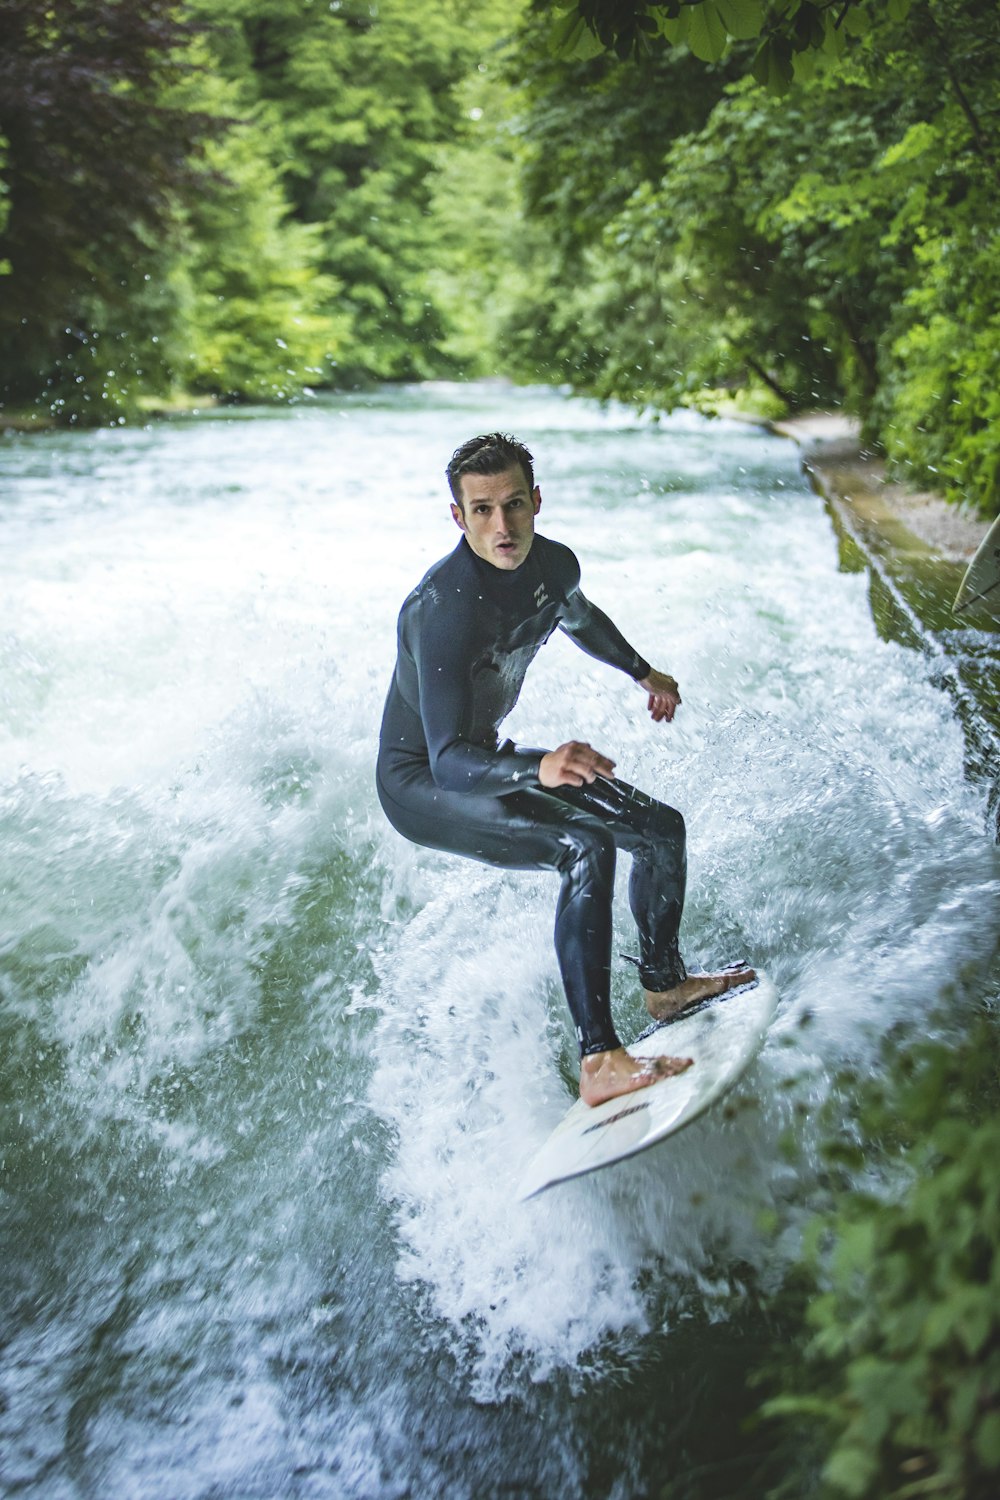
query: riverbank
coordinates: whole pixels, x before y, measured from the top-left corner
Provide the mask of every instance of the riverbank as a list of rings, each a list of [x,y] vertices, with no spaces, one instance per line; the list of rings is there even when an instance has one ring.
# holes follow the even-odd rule
[[[815,413],[766,424],[776,433],[793,438],[802,447],[805,467],[817,476],[820,492],[835,491],[848,503],[873,516],[883,511],[883,520],[894,521],[908,530],[917,541],[947,563],[966,567],[981,540],[988,523],[971,509],[954,505],[933,492],[915,491],[887,478],[885,463],[861,448],[857,420],[839,413]]]
[[[880,634],[923,651],[934,664],[936,676],[951,695],[966,736],[966,774],[989,787],[988,815],[994,836],[1000,841],[1000,615],[988,602],[957,617],[951,607],[965,570],[989,524],[972,510],[955,506],[934,493],[913,491],[887,478],[884,463],[861,447],[856,422],[840,413],[816,413],[766,424],[773,431],[800,444],[804,471],[826,502],[837,534],[844,569],[869,572],[872,613]]]
[[[5,433],[26,433],[73,430],[86,431],[96,427],[139,424],[183,416],[196,415],[202,411],[215,409],[220,404],[218,398],[212,395],[197,396],[189,392],[181,391],[168,396],[139,397],[132,415],[113,421],[106,415],[77,424],[58,421],[49,413],[31,405],[17,408],[0,408],[0,437]]]

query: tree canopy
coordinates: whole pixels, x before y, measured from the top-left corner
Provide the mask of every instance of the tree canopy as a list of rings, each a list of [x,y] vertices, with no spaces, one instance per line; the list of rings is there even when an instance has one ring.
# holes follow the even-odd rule
[[[553,12],[552,42],[555,49],[567,55],[588,56],[607,49],[622,58],[641,55],[660,38],[689,48],[693,55],[707,62],[719,61],[731,41],[756,41],[750,69],[757,81],[779,92],[790,85],[795,74],[806,70],[810,53],[841,57],[850,37],[861,35],[887,15],[893,22],[903,20],[915,0],[535,0],[537,10]]]
[[[167,106],[163,94],[179,70],[178,52],[191,35],[171,0],[151,0],[139,8],[106,0],[0,0],[0,177],[3,187],[0,227],[0,381],[9,399],[35,394],[40,377],[52,382],[61,366],[87,365],[95,331],[92,321],[96,303],[122,311],[130,305],[154,243],[171,218],[173,202],[193,187],[200,139],[211,124],[202,116]]]
[[[683,402],[712,410],[724,396],[774,411],[840,402],[857,412],[898,471],[993,513],[1000,508],[999,406],[994,375],[999,346],[1000,18],[995,0],[550,0],[174,0],[0,0],[0,379],[5,404],[36,403],[60,420],[119,420],[176,390],[226,400],[290,399],[310,388],[448,375],[501,374],[569,382],[581,390],[664,409]]]
[[[869,440],[883,445],[900,472],[995,513],[1000,507],[998,412],[991,373],[1000,353],[997,201],[999,10],[963,0],[923,0],[889,5],[748,5],[697,72],[692,42],[667,39],[668,6],[589,3],[567,8],[538,1],[533,18],[540,34],[550,35],[556,13],[597,29],[574,55],[539,62],[528,72],[527,182],[530,212],[553,224],[546,320],[553,352],[583,388],[664,408],[690,401],[711,406],[722,391],[768,392],[784,409],[839,402],[861,413]],[[758,83],[761,28],[789,43],[792,23],[798,27],[793,75]],[[590,132],[586,111],[603,106],[610,80],[629,105],[613,112],[617,131]],[[620,182],[624,174],[632,185],[616,204],[591,184]],[[623,129],[631,117],[643,145],[623,147]],[[566,205],[573,205],[573,241],[565,244]],[[679,7],[688,27],[706,5]],[[667,130],[660,128],[666,96],[675,107]],[[820,14],[824,26],[803,27],[802,12]]]

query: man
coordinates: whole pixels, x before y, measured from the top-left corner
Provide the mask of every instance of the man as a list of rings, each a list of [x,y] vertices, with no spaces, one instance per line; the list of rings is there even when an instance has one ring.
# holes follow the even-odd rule
[[[463,443],[447,465],[452,515],[463,535],[454,551],[432,568],[404,603],[399,618],[397,663],[384,710],[377,770],[378,797],[392,826],[412,842],[507,868],[555,870],[562,878],[555,928],[556,952],[581,1051],[580,1095],[591,1106],[684,1070],[690,1058],[631,1058],[615,1033],[610,1010],[612,915],[616,846],[632,854],[629,902],[639,931],[639,970],[648,1011],[658,1021],[756,976],[742,965],[712,974],[688,975],[677,945],[686,875],[684,823],[680,813],[615,779],[612,759],[575,739],[548,751],[498,743],[498,728],[517,700],[527,667],[557,625],[587,653],[621,670],[644,690],[653,722],[671,722],[681,701],[675,678],[651,668],[579,589],[580,568],[571,550],[534,532],[541,501],[528,448],[499,432]]]

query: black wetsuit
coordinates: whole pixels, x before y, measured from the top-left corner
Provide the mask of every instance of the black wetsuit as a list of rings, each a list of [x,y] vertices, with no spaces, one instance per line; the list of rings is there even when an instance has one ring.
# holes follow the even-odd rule
[[[383,715],[376,783],[383,810],[396,830],[415,843],[509,868],[557,870],[563,878],[555,925],[556,950],[582,1054],[619,1047],[610,1012],[612,908],[616,845],[633,855],[628,899],[639,930],[641,980],[647,989],[665,990],[687,975],[677,947],[685,884],[685,833],[682,815],[622,782],[601,778],[581,787],[541,788],[538,772],[543,751],[498,742],[498,727],[516,703],[530,661],[558,625],[587,653],[640,680],[650,671],[609,619],[579,592],[579,564],[569,548],[536,534],[527,558],[516,570],[499,569],[477,556],[463,537],[452,553],[432,567],[403,604],[398,623],[398,658]]]

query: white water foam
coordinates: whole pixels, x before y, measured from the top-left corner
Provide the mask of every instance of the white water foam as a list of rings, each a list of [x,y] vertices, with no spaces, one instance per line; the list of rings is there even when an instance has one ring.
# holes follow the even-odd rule
[[[724,1300],[749,1266],[764,1284],[777,1279],[795,1244],[817,1146],[809,1122],[841,1066],[870,1067],[879,1036],[896,1020],[929,1015],[962,964],[989,958],[1000,904],[996,853],[983,838],[980,799],[962,782],[962,734],[918,655],[877,640],[860,578],[837,573],[834,540],[815,496],[786,492],[714,499],[674,497],[655,549],[620,558],[635,539],[635,521],[617,544],[599,521],[583,588],[598,602],[610,602],[627,636],[680,678],[687,702],[670,730],[644,727],[632,690],[558,640],[546,648],[506,729],[531,743],[555,743],[571,734],[620,750],[618,773],[684,810],[689,826],[691,872],[683,941],[688,960],[708,964],[744,954],[772,974],[782,996],[782,1010],[763,1053],[730,1102],[657,1151],[520,1204],[512,1197],[521,1169],[571,1102],[574,1051],[550,942],[556,879],[495,872],[432,855],[416,856],[432,891],[380,961],[382,1009],[371,1103],[397,1131],[397,1153],[382,1182],[397,1211],[401,1277],[421,1283],[483,1400],[499,1399],[526,1368],[538,1380],[640,1350],[643,1332],[680,1316],[693,1286],[705,1308]],[[616,1018],[626,1038],[641,1029],[642,1014],[627,974],[618,974],[614,996]],[[618,948],[633,950],[621,874],[618,897]],[[799,1160],[791,1166],[782,1141],[789,1130],[798,1138]],[[777,1215],[778,1238],[759,1227],[765,1209]]]
[[[89,1429],[118,1486],[156,1494],[157,1418],[134,1415],[170,1360],[204,1337],[199,1309],[236,1331],[231,1384],[196,1360],[176,1399],[192,1438],[192,1475],[221,1485],[297,1458],[276,1395],[286,1343],[263,1368],[264,1332],[317,1309],[334,1237],[354,1263],[370,1253],[373,1177],[392,1209],[375,1298],[423,1308],[422,1328],[397,1335],[409,1357],[425,1338],[457,1352],[459,1375],[484,1403],[559,1371],[577,1379],[642,1357],[650,1335],[694,1308],[718,1316],[747,1273],[779,1274],[786,1247],[759,1227],[760,1209],[773,1208],[790,1243],[809,1182],[809,1115],[844,1060],[866,1067],[879,1030],[896,1017],[929,1011],[958,965],[986,950],[997,924],[996,852],[984,841],[977,797],[963,784],[961,734],[918,656],[877,641],[860,577],[840,574],[823,507],[798,481],[794,455],[756,434],[684,419],[660,429],[554,397],[454,395],[455,407],[317,412],[81,438],[62,473],[48,446],[26,447],[21,520],[5,510],[0,576],[10,628],[0,641],[0,769],[8,896],[0,947],[32,971],[18,995],[29,1045],[59,1053],[59,1089],[26,1099],[79,1170],[64,1201],[107,1216],[111,1265],[127,1259],[102,1189],[119,1147],[152,1142],[167,1200],[162,1222],[130,1226],[162,1263],[128,1315],[138,1393],[127,1435],[114,1403]],[[729,1113],[716,1111],[665,1149],[518,1206],[511,1196],[524,1162],[570,1102],[575,1052],[551,943],[555,879],[497,873],[411,848],[381,823],[370,770],[400,600],[453,539],[439,470],[452,442],[492,424],[524,432],[539,454],[544,530],[577,548],[587,591],[641,648],[679,676],[686,701],[675,726],[652,729],[637,691],[557,637],[541,653],[508,731],[534,744],[579,735],[618,754],[620,774],[684,810],[692,848],[684,950],[695,963],[746,953],[770,970],[782,994],[782,1016]],[[396,1385],[352,1352],[359,1399],[321,1403],[311,1453],[338,1452],[330,1493],[375,1494],[389,1481],[370,1456],[372,1441],[394,1453]],[[23,1333],[25,1365],[46,1400],[48,1369],[84,1346],[108,1316],[98,1266],[77,1266],[95,1305],[52,1316],[46,1348]],[[630,971],[615,975],[614,1012],[626,1036],[642,1024]],[[236,1069],[244,1040],[274,1067],[262,1076]],[[407,454],[406,485],[386,491],[386,463]],[[40,1420],[29,1434],[43,1474],[49,1439]],[[616,947],[634,947],[621,889]],[[186,1274],[204,1280],[204,1303],[186,1301]],[[803,1149],[794,1168],[781,1148],[791,1130]],[[167,1109],[175,1081],[194,1097]]]

